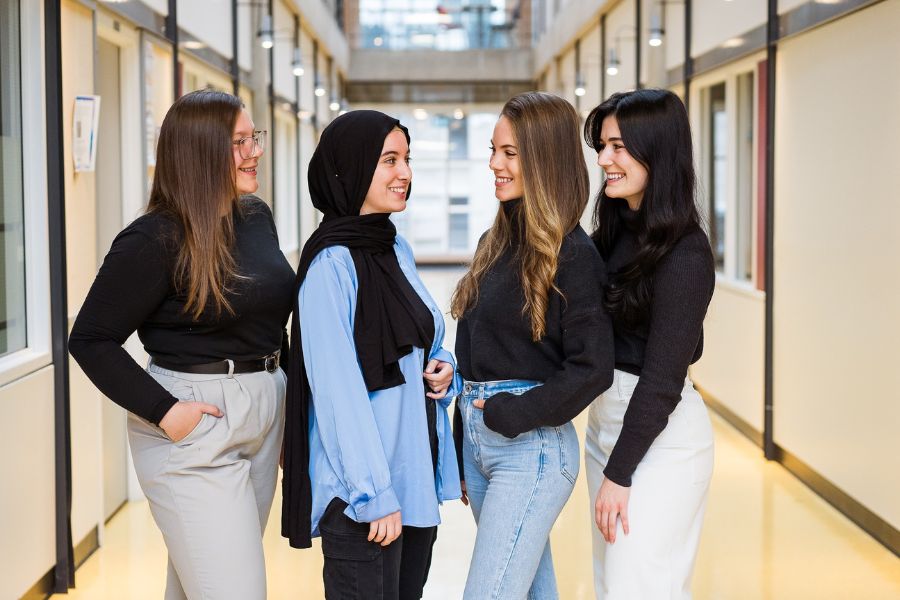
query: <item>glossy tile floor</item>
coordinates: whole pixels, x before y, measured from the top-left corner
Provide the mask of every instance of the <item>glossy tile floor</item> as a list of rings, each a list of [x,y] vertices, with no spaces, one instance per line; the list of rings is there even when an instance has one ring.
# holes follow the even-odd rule
[[[703,536],[694,579],[694,597],[700,600],[900,600],[900,560],[836,511],[777,464],[764,461],[759,449],[715,415],[716,463]],[[162,600],[166,562],[165,548],[144,501],[127,504],[105,527],[102,547],[76,573],[77,587],[66,596],[71,600]],[[553,549],[562,600],[592,599],[590,540],[590,507],[583,474],[553,533]],[[476,531],[469,510],[457,501],[444,506],[432,569],[424,597],[429,600],[459,600]],[[322,560],[318,547],[304,551],[292,550],[278,534],[279,492],[265,539],[270,600],[322,598],[321,570]],[[423,270],[423,278],[437,300],[445,305],[459,272],[454,269]],[[448,322],[448,347],[452,348],[453,324]],[[584,415],[575,422],[584,431]]]

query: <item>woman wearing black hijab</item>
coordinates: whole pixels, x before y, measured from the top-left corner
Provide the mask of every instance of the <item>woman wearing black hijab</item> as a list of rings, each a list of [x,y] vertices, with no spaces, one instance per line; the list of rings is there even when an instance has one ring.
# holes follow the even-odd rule
[[[397,120],[375,111],[354,111],[336,118],[324,131],[309,166],[308,180],[314,206],[325,214],[322,223],[304,247],[297,273],[286,418],[283,533],[294,547],[309,547],[310,538],[321,534],[326,598],[420,599],[427,575],[442,501],[460,498],[459,477],[446,408],[461,386],[452,355],[441,347],[444,331],[442,314],[417,275],[409,244],[398,235],[388,215],[405,209],[411,182],[408,132]]]

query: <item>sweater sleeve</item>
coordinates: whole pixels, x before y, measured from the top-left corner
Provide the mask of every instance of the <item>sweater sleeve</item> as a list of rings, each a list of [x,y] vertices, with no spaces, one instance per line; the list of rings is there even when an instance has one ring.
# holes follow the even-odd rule
[[[656,438],[667,425],[669,415],[673,412],[681,398],[689,366],[702,334],[702,326],[715,284],[714,264],[705,235],[699,233],[685,239],[662,260],[655,272],[649,329],[643,368],[625,414],[623,427],[604,471],[605,476],[621,486],[630,486],[632,475]]]
[[[90,289],[73,327],[68,346],[70,353],[88,377],[104,395],[131,412],[155,424],[161,420],[177,400],[138,365],[123,347],[125,342],[165,299],[170,289],[171,270],[163,242],[133,224],[121,232],[114,241]]]
[[[507,393],[498,394],[485,401],[484,422],[489,428],[510,438],[541,426],[560,426],[570,421],[589,405],[597,396],[612,384],[614,367],[614,346],[612,322],[601,306],[601,290],[606,277],[603,263],[593,246],[573,244],[568,252],[561,254],[556,283],[562,293],[561,305],[562,351],[564,358],[557,371],[540,386],[533,388],[518,396]]]

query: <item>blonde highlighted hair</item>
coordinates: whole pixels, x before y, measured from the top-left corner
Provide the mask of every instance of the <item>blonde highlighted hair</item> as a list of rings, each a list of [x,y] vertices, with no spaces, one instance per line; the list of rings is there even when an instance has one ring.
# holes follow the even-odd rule
[[[580,138],[580,120],[573,106],[558,96],[541,92],[527,92],[511,98],[502,109],[500,117],[509,120],[518,150],[523,180],[524,194],[518,211],[520,224],[514,223],[501,207],[493,223],[476,252],[469,270],[458,284],[452,298],[451,313],[454,318],[460,318],[477,303],[480,282],[486,273],[509,246],[514,236],[513,227],[520,228],[516,260],[525,300],[523,313],[530,317],[533,341],[538,341],[545,335],[546,315],[551,291],[561,293],[555,284],[559,253],[564,237],[576,227],[587,205],[589,194],[589,180]]]

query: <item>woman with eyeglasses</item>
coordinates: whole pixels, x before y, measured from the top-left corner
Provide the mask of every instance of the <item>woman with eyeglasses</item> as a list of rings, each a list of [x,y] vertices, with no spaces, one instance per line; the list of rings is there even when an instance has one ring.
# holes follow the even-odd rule
[[[309,547],[312,536],[321,536],[325,597],[346,600],[419,600],[428,574],[442,501],[461,497],[447,406],[461,385],[452,356],[443,347],[444,317],[419,278],[410,246],[397,232],[389,216],[405,209],[411,188],[412,172],[409,165],[409,134],[399,121],[375,110],[354,110],[338,117],[324,129],[308,169],[309,188],[314,206],[324,214],[323,221],[304,246],[297,274],[286,422],[282,533],[294,547]]]
[[[78,315],[69,342],[70,353],[101,392],[128,411],[128,436],[137,475],[169,551],[165,599],[265,600],[266,586],[262,536],[274,495],[281,443],[286,376],[278,365],[286,360],[286,323],[290,312],[293,271],[280,250],[271,211],[254,193],[258,188],[257,169],[266,134],[257,130],[238,97],[206,89],[187,94],[172,104],[160,130],[154,179],[147,211],[117,235]],[[144,371],[121,345],[136,331],[151,361]]]

